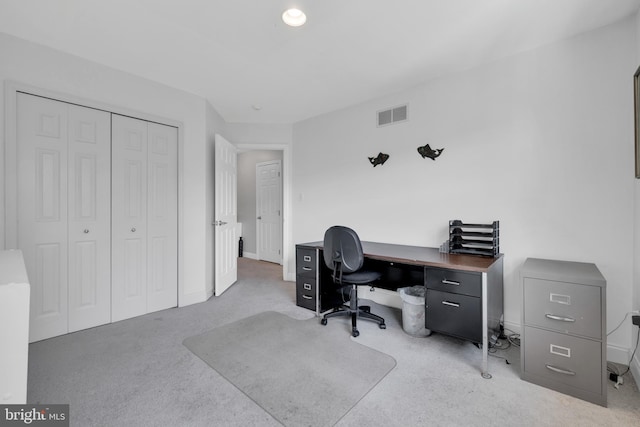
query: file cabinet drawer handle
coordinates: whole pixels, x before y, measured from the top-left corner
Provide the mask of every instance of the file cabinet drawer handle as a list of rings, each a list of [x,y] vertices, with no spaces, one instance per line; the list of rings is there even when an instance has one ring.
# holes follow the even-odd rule
[[[308,300],[312,300],[313,298],[312,296],[304,295],[302,295],[303,298]]]
[[[559,316],[547,313],[545,316],[546,317],[550,319],[555,320],[566,322],[575,322],[575,319],[574,319],[570,317]]]
[[[303,289],[306,290],[310,291],[312,288],[311,284],[305,283],[303,285]]]
[[[442,304],[445,305],[458,308],[460,305],[459,303],[455,303],[447,301],[442,301]]]
[[[303,256],[304,263],[305,262],[311,262],[311,256],[305,255],[307,256]]]
[[[576,374],[576,373],[572,371],[559,368],[555,367],[551,365],[545,364],[546,368],[552,371],[566,375],[573,376],[577,375]]]
[[[458,282],[452,281],[445,279],[443,279],[442,282],[444,284],[458,286],[461,284]]]
[[[310,267],[306,267],[306,266],[302,268],[302,269],[306,271],[310,271],[313,269]]]

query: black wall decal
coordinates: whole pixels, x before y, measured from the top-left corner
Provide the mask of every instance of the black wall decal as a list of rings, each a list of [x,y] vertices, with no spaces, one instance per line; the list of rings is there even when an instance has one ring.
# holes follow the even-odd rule
[[[389,157],[389,155],[384,153],[380,152],[377,157],[368,157],[369,160],[371,164],[375,167],[378,165],[383,165]]]
[[[429,144],[424,145],[426,146],[421,146],[417,148],[417,150],[422,157],[423,158],[427,158],[427,157],[433,160],[434,160],[441,155],[441,154],[444,150],[444,148],[439,149],[435,149],[435,150],[430,147]]]

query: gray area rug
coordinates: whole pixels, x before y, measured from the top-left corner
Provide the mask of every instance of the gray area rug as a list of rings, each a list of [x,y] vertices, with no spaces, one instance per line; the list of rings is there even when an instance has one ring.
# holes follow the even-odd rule
[[[321,326],[317,318],[301,321],[276,312],[264,312],[183,340],[184,345],[285,426],[322,425],[332,426],[340,419],[395,367],[396,361],[390,356],[352,341],[348,329]]]

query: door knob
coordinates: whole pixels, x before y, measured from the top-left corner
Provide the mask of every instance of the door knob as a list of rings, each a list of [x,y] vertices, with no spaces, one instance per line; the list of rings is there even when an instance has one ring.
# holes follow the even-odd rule
[[[85,229],[82,231],[86,234],[90,233],[89,232],[89,229]]]
[[[131,232],[136,232],[136,228],[134,226],[132,229],[131,227]]]
[[[263,218],[260,216],[258,216],[257,219],[260,220]]]

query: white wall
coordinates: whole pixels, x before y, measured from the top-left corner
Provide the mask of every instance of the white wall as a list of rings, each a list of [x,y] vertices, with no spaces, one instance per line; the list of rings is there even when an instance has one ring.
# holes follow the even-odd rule
[[[206,174],[208,163],[206,144],[206,133],[210,125],[206,116],[206,101],[202,98],[129,74],[119,71],[67,54],[0,33],[0,81],[11,80],[43,89],[116,107],[119,110],[150,116],[165,118],[182,124],[181,157],[179,166],[182,176],[180,200],[182,208],[179,228],[181,247],[181,288],[179,294],[179,304],[184,305],[205,300],[206,296],[205,274],[206,270],[207,218],[207,198],[212,196],[207,187]],[[5,128],[3,120],[0,124],[0,152],[4,151]],[[0,224],[4,224],[4,196],[0,198]],[[0,175],[3,179],[1,197],[4,191],[4,160],[0,158]],[[0,226],[0,249],[5,246],[4,226]],[[0,107],[0,117],[4,117],[4,102]],[[0,94],[4,100],[5,94],[2,86]]]
[[[436,247],[446,240],[450,218],[477,223],[500,220],[501,250],[505,255],[504,307],[506,327],[520,328],[520,297],[519,268],[528,256],[596,263],[608,281],[608,325],[620,322],[620,313],[631,309],[633,266],[633,164],[632,75],[635,68],[635,21],[628,19],[617,24],[468,71],[434,80],[410,90],[295,124],[293,130],[293,243],[320,240],[326,228],[337,223],[353,227],[363,240]],[[409,102],[409,122],[378,128],[375,123],[376,111]],[[609,337],[611,360],[619,359],[631,345],[629,327]],[[425,144],[446,150],[436,161],[421,158],[415,148]],[[391,156],[383,166],[372,167],[366,157],[375,157],[381,150]]]
[[[227,123],[227,129],[229,137],[228,140],[234,144],[253,144],[260,145],[279,144],[290,145],[292,140],[292,125],[288,124],[262,124],[240,123]]]

